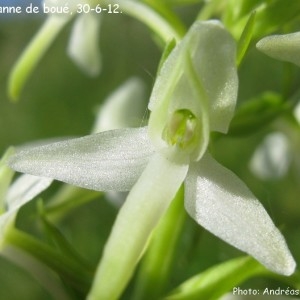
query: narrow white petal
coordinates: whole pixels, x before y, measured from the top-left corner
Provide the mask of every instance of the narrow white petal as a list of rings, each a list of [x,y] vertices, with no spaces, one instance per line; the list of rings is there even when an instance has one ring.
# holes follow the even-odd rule
[[[152,158],[141,176],[130,192],[118,215],[107,243],[105,247],[104,253],[96,274],[88,299],[93,300],[99,299],[104,300],[111,300],[118,299],[131,276],[138,261],[144,250],[148,240],[153,230],[167,209],[170,203],[174,197],[185,177],[188,169],[188,165],[174,164],[159,154],[155,154]]]
[[[99,14],[87,13],[89,14],[81,14],[76,20],[72,32],[70,40],[68,47],[68,54],[82,70],[91,76],[95,76],[99,74],[101,67],[101,62],[99,46],[100,30],[100,23],[101,19]]]
[[[272,271],[285,275],[289,275],[293,273],[295,268],[295,262],[289,250],[283,237],[272,221],[263,207],[242,181],[233,173],[216,162],[210,155],[206,154],[204,158],[199,162],[191,166],[185,184],[185,205],[188,212],[198,223],[211,232],[225,241],[239,249],[246,252],[255,258]]]
[[[112,190],[125,191],[130,189],[136,182],[154,151],[147,134],[147,127],[142,128],[113,130],[80,138],[68,140],[21,151],[11,158],[9,163],[12,168],[18,171],[38,176],[47,177],[55,179],[78,186],[95,190],[104,191]]]
[[[300,32],[296,32],[294,33],[268,36],[262,39],[257,43],[256,47],[262,52],[271,57],[276,59],[294,63],[300,67]]]
[[[287,173],[290,163],[291,159],[291,155],[289,143],[288,138],[282,133],[278,132],[274,132],[266,136],[262,143],[258,146],[253,155],[250,162],[250,168],[253,173],[258,177],[262,179],[277,179],[283,177]]]
[[[13,210],[19,208],[26,203],[31,200],[43,191],[49,187],[53,180],[49,178],[33,176],[34,175],[24,174],[14,181],[14,182],[10,187],[7,194],[6,202],[8,206],[8,210]]]
[[[135,77],[128,80],[123,84],[109,96],[101,106],[97,115],[97,119],[94,126],[93,132],[100,132],[108,130],[130,127],[137,127],[141,125],[142,119],[145,112],[146,106],[144,99],[145,86],[142,80]]]

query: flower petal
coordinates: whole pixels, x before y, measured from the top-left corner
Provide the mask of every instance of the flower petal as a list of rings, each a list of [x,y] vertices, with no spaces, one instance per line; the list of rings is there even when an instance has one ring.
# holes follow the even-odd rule
[[[68,54],[82,70],[91,76],[95,76],[99,74],[101,68],[100,49],[99,51],[100,24],[101,20],[100,15],[90,13],[88,14],[82,14],[78,16],[74,24],[70,40],[68,47]]]
[[[294,33],[268,36],[260,40],[256,45],[256,46],[260,51],[269,56],[276,59],[285,61],[293,63],[300,66],[300,32],[296,32]]]
[[[184,109],[190,110],[197,118],[201,120],[207,105],[208,109],[210,126],[211,130],[226,132],[233,115],[237,97],[238,81],[236,65],[236,43],[220,22],[216,21],[198,21],[193,25],[184,38],[175,48],[171,53],[165,62],[157,79],[154,86],[149,105],[149,109],[152,111],[149,122],[150,133],[155,142],[158,143],[166,124],[169,115],[177,110]],[[191,62],[195,74],[191,74],[191,67],[187,62]],[[196,79],[190,75],[195,75]]]
[[[124,204],[121,208],[114,225],[108,241],[105,246],[104,253],[96,274],[92,288],[88,297],[88,300],[100,299],[105,300],[117,299],[119,297],[131,276],[137,263],[145,249],[148,240],[152,232],[167,209],[170,203],[175,196],[186,175],[189,165],[172,163],[163,156],[159,154],[155,154],[152,158],[139,179],[130,192]]]
[[[125,191],[130,189],[134,184],[142,172],[154,150],[147,136],[147,127],[134,129],[122,129],[109,131],[84,137],[32,148],[21,151],[11,158],[9,163],[12,168],[18,171],[34,175],[52,178],[81,187],[95,190],[106,191],[112,190]]]
[[[26,203],[31,200],[43,191],[49,187],[53,180],[49,178],[33,176],[34,175],[24,174],[14,181],[14,182],[10,187],[7,194],[6,202],[8,206],[8,210],[15,210],[19,208]]]
[[[225,241],[239,249],[246,252],[251,255],[272,271],[285,275],[289,275],[293,273],[296,265],[283,237],[272,221],[263,207],[242,181],[233,173],[216,162],[210,155],[206,154],[204,158],[198,163],[191,166],[185,184],[185,204],[187,212],[201,225],[208,230]]]

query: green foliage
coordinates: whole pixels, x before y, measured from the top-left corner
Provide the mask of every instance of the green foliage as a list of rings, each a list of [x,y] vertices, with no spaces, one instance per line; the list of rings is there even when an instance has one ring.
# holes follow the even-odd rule
[[[255,133],[260,130],[264,128],[278,117],[282,115],[288,111],[288,105],[283,101],[282,97],[278,94],[267,92],[254,99],[252,99],[246,102],[238,108],[234,117],[230,125],[229,134],[235,136],[244,136],[248,134]]]
[[[203,299],[212,300],[217,299],[222,295],[229,291],[234,287],[239,285],[244,281],[254,276],[257,276],[265,273],[266,271],[261,265],[251,258],[247,257],[243,257],[227,261],[226,262],[212,267],[188,280],[182,284],[164,299],[169,300],[192,300]]]
[[[237,64],[238,66],[241,64],[242,60],[244,57],[251,41],[253,33],[253,30],[255,22],[255,16],[256,12],[254,11],[253,11],[250,16],[248,21],[246,25],[238,42],[237,51]]]

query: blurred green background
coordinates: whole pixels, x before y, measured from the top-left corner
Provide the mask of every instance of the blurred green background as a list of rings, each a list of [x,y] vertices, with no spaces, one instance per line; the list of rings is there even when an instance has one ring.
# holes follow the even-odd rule
[[[9,71],[43,21],[41,18],[19,18],[0,20],[0,153],[4,152],[8,147],[39,139],[69,136],[81,136],[89,133],[93,123],[96,109],[106,96],[131,76],[138,76],[147,84],[149,97],[151,91],[162,49],[151,39],[151,34],[145,26],[125,15],[111,15],[104,18],[101,30],[101,50],[103,61],[103,71],[97,78],[86,77],[70,60],[66,53],[71,24],[66,27],[44,57],[27,83],[18,103],[9,102],[6,90]],[[300,263],[300,207],[299,203],[300,183],[299,168],[292,166],[285,177],[276,181],[260,181],[249,170],[248,166],[250,158],[258,144],[268,132],[272,131],[276,124],[272,123],[252,134],[244,137],[221,137],[211,146],[217,159],[240,176],[264,205],[277,226],[281,229],[297,262]],[[83,206],[76,210],[60,224],[62,231],[79,252],[93,264],[97,263],[117,211],[100,196],[98,200]],[[176,265],[168,287],[174,287],[184,280],[215,264],[243,254],[195,225],[193,221],[188,218],[177,255]],[[281,92],[287,88],[290,96],[297,91],[300,81],[300,72],[296,67],[273,60],[257,52],[254,41],[239,71],[240,75],[239,105],[260,93],[267,90]],[[53,299],[51,295],[28,273],[0,256],[0,299],[11,300]],[[281,282],[264,278],[257,278],[246,283],[245,286],[261,288],[281,286]],[[193,22],[200,4],[177,11],[184,17],[187,25]],[[28,222],[34,223],[35,205],[34,201],[22,209],[21,215],[32,214]],[[57,182],[50,192],[58,187]],[[41,195],[46,199],[48,194]]]

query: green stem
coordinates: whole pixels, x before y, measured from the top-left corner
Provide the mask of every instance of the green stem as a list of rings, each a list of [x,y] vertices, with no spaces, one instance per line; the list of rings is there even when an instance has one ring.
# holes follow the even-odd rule
[[[223,9],[224,5],[224,1],[222,0],[214,0],[210,1],[206,1],[203,7],[200,11],[196,19],[199,20],[207,20],[213,18],[216,14],[220,14]]]
[[[137,300],[141,299],[146,300],[158,299],[163,293],[171,272],[177,243],[179,239],[186,216],[185,210],[183,209],[184,191],[183,187],[181,187],[166,214],[159,224],[157,229],[155,231],[148,250],[145,257],[142,262],[135,285],[135,289],[133,299]]]
[[[76,289],[86,294],[92,282],[93,273],[85,269],[79,264],[68,257],[62,255],[58,252],[47,245],[40,242],[29,235],[25,233],[14,228],[10,228],[10,230],[6,233],[5,240],[8,245],[14,246],[20,249],[33,256],[55,271],[66,281],[70,284]]]
[[[40,201],[39,204],[39,212],[41,220],[42,227],[46,237],[48,238],[49,242],[53,244],[56,248],[60,250],[60,252],[67,256],[73,260],[79,263],[87,269],[93,270],[92,269],[92,268],[88,262],[80,256],[78,252],[76,250],[69,242],[57,227],[56,227],[50,222],[48,220],[44,214],[42,201]]]
[[[165,19],[152,9],[148,6],[144,4],[137,1],[127,0],[120,1],[120,7],[121,11],[137,19],[146,25],[151,29],[166,43],[175,38],[178,42],[182,37],[182,33],[177,30],[170,25]]]
[[[182,36],[186,33],[187,30],[186,27],[180,19],[169,7],[164,1],[159,2],[156,0],[143,0],[141,1],[145,3],[152,7],[158,12],[171,24],[172,24],[173,28]]]
[[[253,11],[250,15],[248,20],[245,26],[240,38],[238,42],[237,49],[237,66],[241,66],[240,65],[243,59],[250,44],[252,38],[255,21],[255,19],[256,11]]]

